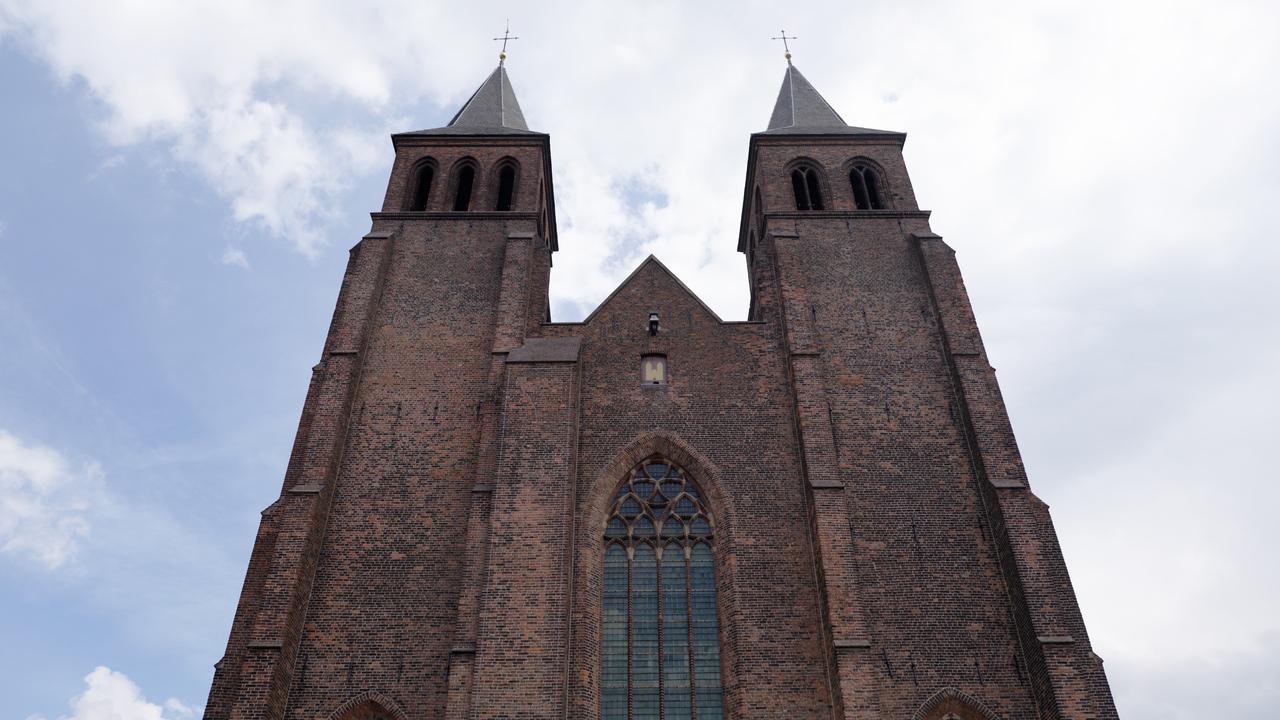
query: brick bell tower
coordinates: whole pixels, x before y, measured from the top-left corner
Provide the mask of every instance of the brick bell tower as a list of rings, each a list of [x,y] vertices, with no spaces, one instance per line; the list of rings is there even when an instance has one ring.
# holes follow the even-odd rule
[[[1100,658],[1093,654],[1046,505],[1032,492],[951,246],[933,231],[917,203],[902,155],[906,134],[849,126],[794,66],[789,62],[768,129],[751,136],[739,245],[750,268],[752,319],[779,322],[788,361],[824,604],[824,630],[833,660],[833,690],[845,718],[1115,718],[1116,712]],[[921,703],[922,688],[938,689]]]
[[[394,135],[395,156],[383,207],[351,254],[321,358],[313,373],[280,496],[264,511],[225,654],[216,667],[205,720],[839,720],[1079,720],[1117,717],[1101,662],[1092,652],[1046,505],[1032,494],[953,254],[918,208],[901,154],[905,134],[848,126],[790,62],[767,130],[751,135],[738,248],[745,254],[751,292],[748,321],[724,322],[654,257],[648,258],[582,322],[551,322],[547,294],[556,229],[548,135],[529,130],[501,61],[446,127]]]
[[[353,246],[324,349],[312,377],[280,498],[264,511],[225,655],[218,664],[205,715],[209,719],[328,717],[331,713],[376,717],[467,717],[475,648],[495,463],[496,401],[506,353],[520,346],[528,330],[549,319],[547,291],[551,254],[557,249],[549,136],[528,129],[507,73],[501,62],[445,127],[392,135],[395,157],[382,210],[372,214],[372,230]]]

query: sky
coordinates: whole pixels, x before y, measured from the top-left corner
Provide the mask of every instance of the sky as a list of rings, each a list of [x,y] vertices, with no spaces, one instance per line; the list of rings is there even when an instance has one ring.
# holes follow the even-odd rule
[[[651,252],[726,319],[743,319],[748,299],[743,257],[735,252],[748,134],[765,128],[784,70],[779,30],[794,34],[795,63],[850,124],[908,132],[905,154],[919,203],[957,253],[1037,496],[1049,503],[1089,630],[1124,718],[1272,718],[1280,701],[1280,537],[1273,451],[1280,422],[1279,246],[1272,236],[1280,192],[1280,6],[1272,2],[972,1],[537,3],[340,2],[0,0],[0,684],[0,718],[26,720],[184,720],[199,716],[228,633],[260,511],[276,499],[312,366],[318,358],[347,256],[380,206],[393,153],[388,133],[443,125],[493,67],[506,18],[515,36],[507,66],[531,129],[551,133],[560,236],[551,289],[554,320],[580,320]]]

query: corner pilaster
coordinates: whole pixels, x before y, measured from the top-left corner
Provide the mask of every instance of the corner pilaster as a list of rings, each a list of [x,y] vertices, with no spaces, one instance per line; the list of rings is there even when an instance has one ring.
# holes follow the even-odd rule
[[[798,436],[810,515],[810,530],[823,613],[824,641],[828,646],[830,684],[835,704],[833,716],[854,720],[874,720],[881,717],[872,654],[872,641],[859,596],[845,486],[839,464],[816,324],[807,297],[800,236],[794,232],[776,231],[770,234],[777,274],[778,291],[794,401]]]
[[[469,716],[478,720],[517,717],[550,720],[563,717],[567,706],[569,649],[571,645],[571,582],[574,494],[578,445],[579,341],[575,338],[529,339],[507,355],[499,425],[497,465],[493,484],[483,589],[479,601]]]

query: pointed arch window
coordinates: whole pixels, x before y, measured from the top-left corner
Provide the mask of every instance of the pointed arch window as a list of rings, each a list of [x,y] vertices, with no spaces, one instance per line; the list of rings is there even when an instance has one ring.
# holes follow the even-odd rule
[[[469,210],[475,178],[475,167],[470,164],[464,164],[458,169],[455,186],[455,196],[452,211],[464,211]]]
[[[700,491],[679,467],[661,458],[650,458],[633,469],[616,494],[605,532],[602,653],[601,720],[718,720],[724,716],[713,552],[713,523]]]
[[[426,211],[434,177],[434,168],[430,162],[424,162],[416,172],[409,211]]]
[[[815,210],[820,211],[824,209],[820,184],[817,172],[812,167],[801,166],[791,170],[791,179],[795,196],[797,209],[803,211]]]
[[[513,164],[507,163],[502,165],[499,174],[499,183],[495,209],[499,211],[510,211],[514,207],[516,176],[516,169]]]
[[[865,163],[857,163],[852,168],[849,176],[856,208],[860,210],[877,210],[885,208],[878,175],[874,168]]]

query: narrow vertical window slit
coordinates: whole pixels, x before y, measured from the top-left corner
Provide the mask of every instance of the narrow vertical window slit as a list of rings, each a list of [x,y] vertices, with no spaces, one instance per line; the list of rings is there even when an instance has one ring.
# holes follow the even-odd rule
[[[417,170],[413,194],[410,207],[410,211],[426,211],[434,175],[434,168],[429,163],[425,163]]]
[[[855,205],[858,210],[865,210],[870,209],[870,205],[866,188],[865,180],[860,168],[855,167],[850,174],[850,180],[854,197]]]
[[[864,175],[867,186],[867,191],[870,203],[871,209],[884,209],[884,205],[880,196],[878,179],[874,171],[869,168],[865,168]]]
[[[805,174],[809,197],[810,210],[820,211],[824,209],[818,177],[816,172],[811,169],[806,169]]]
[[[508,211],[513,210],[515,186],[516,171],[514,166],[508,164],[502,166],[499,175],[499,186],[497,202],[495,209],[499,211]]]
[[[797,209],[803,211],[811,210],[804,174],[800,169],[792,170],[791,177]]]
[[[456,191],[453,207],[453,211],[465,211],[469,209],[475,176],[475,169],[470,165],[464,165],[458,172],[457,176]]]

